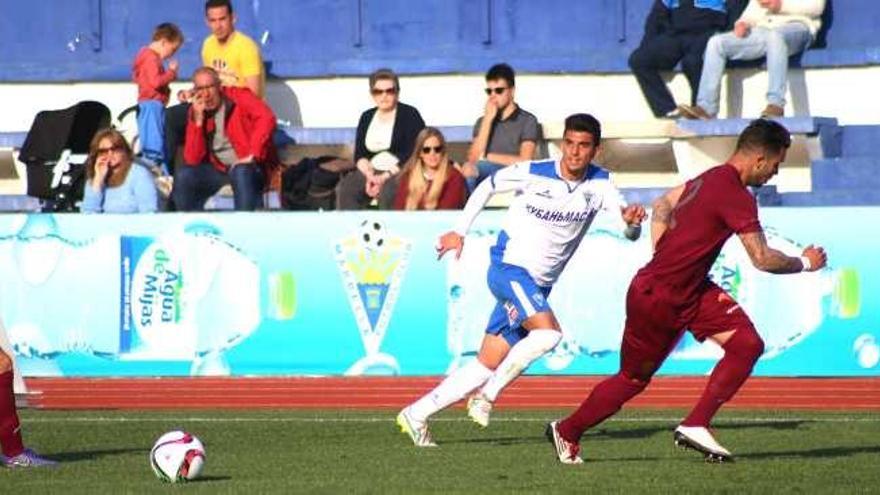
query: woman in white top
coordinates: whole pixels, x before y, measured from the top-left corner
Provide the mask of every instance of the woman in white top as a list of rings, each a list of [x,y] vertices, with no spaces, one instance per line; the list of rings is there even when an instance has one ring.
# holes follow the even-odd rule
[[[393,194],[379,194],[389,179],[399,173],[401,165],[411,156],[416,138],[425,125],[423,120],[417,109],[399,101],[400,86],[398,76],[389,69],[379,69],[369,77],[370,91],[376,106],[362,113],[357,127],[354,157],[356,169],[341,179],[337,191],[337,209],[349,210],[365,208],[375,201],[380,208],[387,209],[391,207],[390,201],[394,198]]]

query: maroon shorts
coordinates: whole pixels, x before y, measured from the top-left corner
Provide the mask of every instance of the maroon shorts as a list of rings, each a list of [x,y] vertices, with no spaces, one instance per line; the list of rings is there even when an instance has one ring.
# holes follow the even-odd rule
[[[733,330],[755,332],[754,326],[749,317],[731,296],[714,283],[707,281],[701,288],[697,301],[684,303],[674,289],[648,277],[636,277],[632,282],[627,293],[625,326],[621,351],[621,369],[626,376],[646,380],[652,376],[675,346],[685,330],[690,331],[699,342],[713,335]]]

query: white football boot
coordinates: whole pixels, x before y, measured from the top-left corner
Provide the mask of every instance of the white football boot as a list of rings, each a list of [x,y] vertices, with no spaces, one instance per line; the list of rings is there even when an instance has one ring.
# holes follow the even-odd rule
[[[558,424],[557,420],[546,425],[545,435],[553,446],[559,461],[565,464],[582,464],[583,460],[579,455],[580,448],[579,444],[570,442],[563,438],[559,433],[557,428]]]
[[[717,442],[708,428],[699,426],[691,427],[679,425],[674,432],[674,441],[675,445],[685,449],[693,449],[704,454],[706,462],[734,462],[732,454],[725,448]]]
[[[435,447],[438,445],[433,442],[427,426],[427,422],[415,420],[410,414],[408,408],[404,408],[397,416],[396,421],[402,432],[407,434],[411,439],[416,447]]]
[[[484,428],[488,426],[493,405],[491,401],[482,394],[478,394],[469,398],[467,405],[467,412],[469,417],[477,424]]]

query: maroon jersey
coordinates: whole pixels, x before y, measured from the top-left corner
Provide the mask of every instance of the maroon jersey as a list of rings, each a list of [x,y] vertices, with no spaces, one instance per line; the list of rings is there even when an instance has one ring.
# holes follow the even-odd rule
[[[758,217],[756,200],[741,181],[737,170],[728,163],[715,167],[688,181],[677,204],[671,213],[668,228],[657,243],[653,257],[638,273],[637,277],[651,277],[671,289],[671,293],[680,296],[683,303],[695,301],[701,286],[707,279],[709,271],[727,239],[734,233],[740,234],[762,230]]]

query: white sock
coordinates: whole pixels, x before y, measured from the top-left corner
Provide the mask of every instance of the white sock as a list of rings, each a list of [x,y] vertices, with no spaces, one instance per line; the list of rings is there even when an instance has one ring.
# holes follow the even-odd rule
[[[489,401],[494,402],[501,391],[536,360],[554,348],[563,337],[560,331],[549,329],[536,329],[529,331],[527,336],[515,344],[493,374],[482,388],[481,392]]]
[[[426,421],[428,417],[462,399],[469,393],[484,383],[492,374],[492,370],[488,369],[476,359],[457,369],[443,380],[440,384],[409,407],[410,416],[419,421]]]

